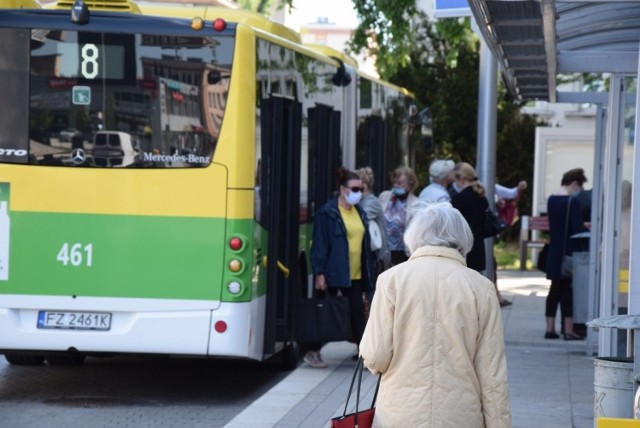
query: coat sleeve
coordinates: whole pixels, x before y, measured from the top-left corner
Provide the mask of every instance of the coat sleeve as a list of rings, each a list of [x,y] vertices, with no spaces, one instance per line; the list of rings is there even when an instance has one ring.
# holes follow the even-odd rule
[[[481,388],[482,409],[485,423],[487,428],[508,428],[512,427],[509,403],[509,397],[503,326],[499,304],[493,286],[487,292],[484,299],[480,301],[483,307],[480,313],[481,328],[474,362],[476,374]]]
[[[367,212],[367,216],[369,220],[377,220],[381,218],[384,218],[384,214],[383,212],[382,205],[379,200],[380,199],[374,199],[376,200],[372,200]]]
[[[329,230],[330,226],[329,221],[329,216],[319,212],[314,219],[313,238],[311,250],[311,263],[314,275],[325,274],[330,247]]]
[[[374,374],[383,373],[387,370],[393,356],[393,331],[394,303],[389,297],[389,286],[384,273],[378,279],[378,288],[372,302],[368,321],[361,341],[359,346],[360,354],[363,357],[365,366]]]

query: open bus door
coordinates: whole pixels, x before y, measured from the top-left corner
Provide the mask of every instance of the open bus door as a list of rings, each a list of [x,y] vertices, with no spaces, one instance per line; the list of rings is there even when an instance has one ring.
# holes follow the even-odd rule
[[[387,127],[382,117],[370,116],[365,119],[364,126],[360,129],[363,151],[362,155],[364,159],[358,159],[363,166],[368,165],[371,167],[375,177],[373,189],[372,190],[374,194],[378,195],[387,188],[389,177],[389,166],[387,160]]]
[[[264,222],[268,234],[265,332],[264,353],[268,355],[280,350],[275,347],[278,342],[288,344],[287,355],[282,357],[285,365],[294,366],[297,362],[297,352],[291,352],[294,346],[295,309],[300,293],[298,265],[300,209],[300,168],[302,108],[300,103],[291,99],[273,96],[261,102],[261,152],[262,165],[261,172],[262,194],[265,199],[262,203],[263,210],[266,217]]]

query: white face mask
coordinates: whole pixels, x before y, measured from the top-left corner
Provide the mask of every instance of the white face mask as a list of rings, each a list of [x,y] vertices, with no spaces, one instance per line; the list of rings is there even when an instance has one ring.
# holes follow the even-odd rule
[[[348,203],[353,206],[359,203],[362,197],[362,192],[356,192],[350,191],[349,196],[348,194],[345,198],[347,203]]]

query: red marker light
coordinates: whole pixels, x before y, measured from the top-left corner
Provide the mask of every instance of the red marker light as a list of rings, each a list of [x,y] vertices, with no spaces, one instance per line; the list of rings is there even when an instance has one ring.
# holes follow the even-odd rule
[[[216,332],[220,333],[224,333],[227,329],[227,325],[226,322],[222,321],[217,321],[214,326]]]
[[[227,24],[225,20],[221,18],[218,18],[214,20],[212,25],[214,30],[218,32],[224,31],[227,27]]]
[[[229,245],[232,250],[236,251],[241,249],[243,244],[242,240],[241,239],[237,237],[234,237],[229,240]]]

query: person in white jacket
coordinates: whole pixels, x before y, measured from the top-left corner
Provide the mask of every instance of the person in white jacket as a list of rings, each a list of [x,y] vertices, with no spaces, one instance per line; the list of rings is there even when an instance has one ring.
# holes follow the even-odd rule
[[[375,374],[382,374],[373,427],[421,426],[427,427],[512,427],[511,420],[503,330],[500,308],[493,284],[479,273],[466,267],[465,257],[474,242],[471,230],[462,215],[448,203],[425,204],[418,203],[414,211],[413,219],[405,233],[404,241],[412,255],[409,260],[384,272],[379,276],[368,322],[360,346],[360,353],[367,368]]]

